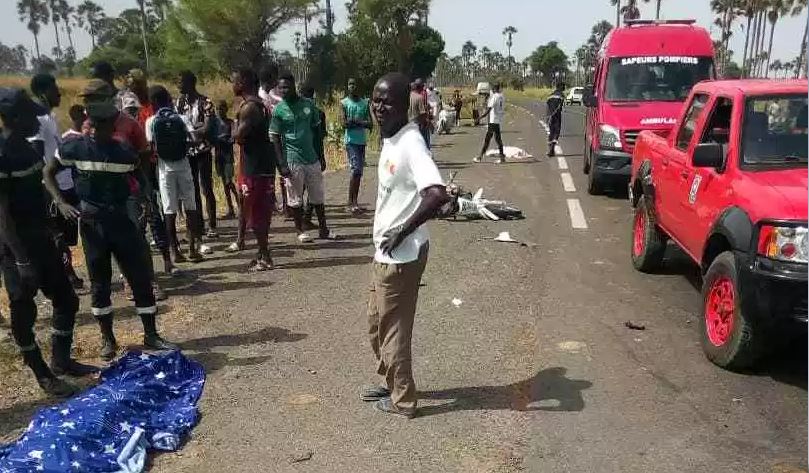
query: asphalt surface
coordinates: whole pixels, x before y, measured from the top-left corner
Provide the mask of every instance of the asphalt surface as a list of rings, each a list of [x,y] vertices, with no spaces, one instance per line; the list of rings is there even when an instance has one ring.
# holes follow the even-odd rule
[[[203,419],[182,451],[154,458],[151,471],[182,472],[520,472],[794,472],[806,470],[806,346],[794,347],[770,361],[768,369],[754,374],[735,374],[718,369],[702,356],[697,330],[701,302],[697,272],[681,253],[670,251],[666,274],[650,276],[633,271],[629,257],[630,211],[624,196],[589,197],[581,171],[582,111],[566,111],[561,144],[571,180],[564,184],[559,160],[545,158],[547,136],[538,121],[544,112],[540,104],[525,102],[509,108],[503,136],[506,144],[526,149],[537,158],[502,164],[472,164],[486,129],[465,126],[435,140],[435,156],[444,173],[458,171],[457,182],[471,192],[482,186],[485,196],[509,201],[525,211],[523,221],[431,221],[431,251],[420,299],[413,342],[414,371],[421,398],[418,417],[410,421],[380,414],[358,399],[359,389],[377,380],[368,341],[365,308],[369,271],[371,214],[362,220],[346,215],[338,205],[328,208],[333,229],[344,237],[335,242],[298,245],[289,222],[273,223],[276,270],[255,276],[243,273],[251,254],[226,255],[227,233],[214,246],[217,254],[173,284],[163,331],[206,367],[209,375],[201,405]],[[328,175],[329,201],[342,204],[347,176],[341,172]],[[368,167],[362,200],[373,206],[376,167]],[[492,241],[503,230],[526,245]],[[627,329],[626,321],[645,326],[643,331]]]

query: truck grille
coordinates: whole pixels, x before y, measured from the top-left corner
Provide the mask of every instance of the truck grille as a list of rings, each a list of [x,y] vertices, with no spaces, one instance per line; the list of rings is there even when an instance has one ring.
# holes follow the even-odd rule
[[[626,145],[627,150],[630,151],[634,149],[638,136],[642,130],[624,130],[624,141]],[[664,138],[668,136],[669,130],[665,129],[659,129],[657,130],[651,130],[656,134]]]

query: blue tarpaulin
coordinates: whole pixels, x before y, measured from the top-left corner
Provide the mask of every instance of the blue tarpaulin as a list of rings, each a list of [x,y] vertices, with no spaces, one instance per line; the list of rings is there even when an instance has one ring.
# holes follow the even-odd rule
[[[147,449],[175,451],[200,419],[197,404],[203,389],[205,374],[201,365],[176,351],[159,354],[149,354],[132,351],[102,372],[100,384],[58,405],[39,410],[20,439],[14,443],[0,446],[0,473],[47,472],[111,472],[132,473],[144,471]]]

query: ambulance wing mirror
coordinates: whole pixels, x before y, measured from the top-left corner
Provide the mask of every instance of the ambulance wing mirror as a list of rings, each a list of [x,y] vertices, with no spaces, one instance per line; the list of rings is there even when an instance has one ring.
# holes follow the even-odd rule
[[[587,107],[592,108],[597,106],[597,98],[594,93],[594,89],[593,85],[587,85],[584,89],[582,98],[583,104]]]

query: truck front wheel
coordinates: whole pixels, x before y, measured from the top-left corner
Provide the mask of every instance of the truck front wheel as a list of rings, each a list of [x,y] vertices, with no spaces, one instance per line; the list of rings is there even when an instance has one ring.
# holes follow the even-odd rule
[[[645,196],[641,196],[636,206],[633,221],[632,244],[631,253],[633,266],[639,271],[648,273],[656,270],[661,266],[666,247],[666,238],[657,227],[654,222],[654,217],[649,206],[649,201]]]
[[[753,315],[743,311],[742,298],[739,291],[737,263],[734,254],[730,251],[725,251],[716,257],[711,264],[704,278],[703,287],[703,316],[701,320],[701,344],[706,355],[714,364],[729,370],[742,370],[752,368],[763,354],[764,338],[763,327],[754,325]]]

